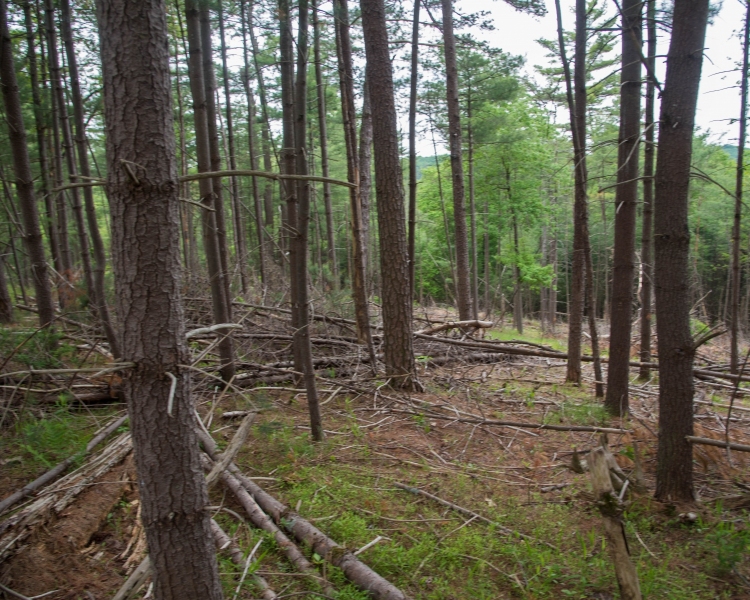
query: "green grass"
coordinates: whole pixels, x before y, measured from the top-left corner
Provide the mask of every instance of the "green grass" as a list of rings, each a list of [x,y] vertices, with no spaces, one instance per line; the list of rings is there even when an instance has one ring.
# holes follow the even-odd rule
[[[589,598],[598,593],[616,593],[617,585],[598,515],[587,500],[574,500],[567,504],[547,504],[548,497],[538,493],[511,495],[472,475],[434,475],[401,467],[379,468],[365,445],[353,446],[349,436],[331,436],[318,447],[307,442],[308,436],[283,425],[271,430],[260,426],[255,428],[256,444],[250,463],[254,472],[272,472],[281,480],[268,490],[290,507],[300,506],[300,513],[340,544],[355,551],[379,535],[389,538],[367,550],[360,559],[417,600],[463,599],[470,589],[472,599],[514,598]],[[697,570],[675,568],[679,565],[695,565],[696,549],[715,548],[717,541],[711,533],[715,528],[688,528],[659,518],[648,498],[636,500],[627,516],[626,525],[644,596],[680,600],[720,597],[700,562]],[[555,547],[502,535],[495,527],[476,521],[462,527],[466,518],[431,501],[393,487],[391,479],[426,488],[444,498],[477,511],[497,523],[532,536]],[[746,538],[725,528],[719,533],[726,549],[726,564],[737,561]],[[602,423],[602,416],[591,407],[565,403],[566,420]],[[346,445],[356,456],[343,462],[332,456],[335,450]],[[353,588],[342,593],[338,598],[365,598]],[[635,537],[634,530],[659,559],[654,559]],[[589,487],[584,476],[577,482],[581,489]],[[331,579],[338,584],[345,582],[329,570]],[[492,506],[484,501],[485,494],[495,498]]]

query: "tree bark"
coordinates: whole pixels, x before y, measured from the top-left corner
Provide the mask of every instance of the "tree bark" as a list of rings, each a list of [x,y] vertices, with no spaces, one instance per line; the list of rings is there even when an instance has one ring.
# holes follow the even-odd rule
[[[108,194],[112,211],[113,260],[119,313],[123,323],[123,358],[136,364],[124,379],[134,445],[144,525],[154,574],[156,600],[220,600],[222,593],[207,507],[208,501],[195,432],[197,418],[190,395],[190,372],[179,367],[189,361],[180,293],[179,197],[173,121],[171,107],[166,8],[162,0],[145,0],[135,3],[101,0],[97,3],[103,72],[106,128],[107,132]],[[135,179],[123,164],[138,165]]]
[[[447,105],[449,128],[449,142],[452,177],[456,263],[456,297],[460,320],[468,320],[472,318],[472,302],[471,298],[468,235],[466,223],[464,175],[462,157],[462,141],[455,39],[453,31],[453,0],[441,0],[443,23],[444,51],[445,56]]]
[[[211,162],[206,106],[199,9],[196,0],[186,0],[185,7],[189,49],[189,76],[193,103],[195,138],[198,172],[210,172]],[[230,322],[231,318],[227,307],[229,300],[226,294],[227,286],[223,283],[224,275],[219,254],[219,245],[216,221],[216,211],[203,209],[201,213],[202,218],[204,247],[211,291],[213,318],[216,324]],[[221,371],[224,381],[229,381],[235,374],[233,341],[227,334],[220,343],[219,348],[222,365]],[[214,181],[210,179],[200,179],[199,188],[202,204],[209,209],[215,207],[213,189]]]
[[[51,324],[54,319],[54,309],[35,195],[20,96],[14,65],[12,42],[8,27],[7,16],[7,6],[5,0],[0,0],[0,65],[0,77],[10,146],[13,159],[16,190],[20,206],[24,230],[24,241],[31,264],[40,324],[42,326]]]
[[[328,140],[327,135],[325,89],[323,79],[320,43],[320,24],[318,20],[319,5],[314,0],[312,9],[313,15],[314,49],[317,107],[318,115],[321,170],[323,177],[329,177]],[[335,238],[335,231],[333,217],[331,190],[330,184],[324,182],[323,189],[324,206],[326,222],[327,259],[330,267],[335,289],[339,286],[338,264],[336,259]]]
[[[228,67],[223,2],[219,0],[217,4],[220,35],[220,45],[222,64],[222,78],[225,101],[225,109],[227,133],[228,155],[228,166],[230,170],[237,170],[236,148],[233,113],[232,109]],[[242,214],[238,177],[230,177],[230,183],[231,205],[232,209],[234,230],[235,254],[239,269],[242,293],[247,296],[249,289],[248,285],[247,264],[249,257],[247,250],[244,220]],[[259,244],[262,242],[259,234]]]
[[[419,16],[421,0],[414,0],[412,26],[410,88],[409,113],[409,189],[408,212],[408,246],[409,258],[410,292],[412,299],[414,298],[415,254],[416,214],[417,181],[416,150],[416,112],[418,85],[419,51]]]
[[[370,249],[370,229],[372,174],[372,117],[369,88],[366,75],[362,87],[362,107],[360,127],[359,150],[359,171],[360,201],[362,216],[362,239],[364,258],[363,258],[369,278],[366,282],[367,289],[371,291],[374,266],[371,261],[372,253]]]
[[[750,4],[748,4],[746,13],[743,40],[743,58],[741,76],[741,106],[739,124],[738,151],[736,173],[735,200],[734,220],[732,235],[732,288],[730,330],[730,338],[731,348],[730,357],[731,373],[737,373],[739,365],[740,294],[741,280],[740,250],[741,238],[741,220],[743,189],[744,163],[744,149],[746,137],[747,116],[748,78],[748,50],[750,46]]]
[[[609,350],[610,358],[607,380],[607,389],[604,405],[610,414],[624,416],[629,411],[629,368],[631,339],[633,288],[635,269],[635,238],[639,164],[638,153],[640,137],[641,51],[642,25],[641,0],[622,0],[622,61],[620,95],[620,121],[615,214],[613,268],[613,282],[611,302],[611,321]]]
[[[258,170],[258,161],[255,148],[256,141],[254,125],[256,117],[255,112],[255,104],[252,90],[250,84],[250,74],[249,57],[247,41],[247,23],[249,19],[246,16],[246,0],[242,0],[240,4],[243,48],[244,71],[242,76],[248,107],[247,125],[248,129],[248,150],[251,170]],[[263,224],[261,200],[257,178],[253,177],[251,181],[258,243],[259,267],[262,286],[267,284],[266,273],[266,257],[271,248],[270,238],[264,230]],[[266,184],[269,190],[271,188]]]
[[[656,497],[663,501],[693,501],[692,449],[685,437],[693,433],[693,363],[695,348],[690,329],[689,263],[690,230],[688,226],[688,198],[695,114],[701,71],[708,11],[708,0],[685,0],[675,4],[672,34],[668,53],[666,77],[662,97],[655,183],[654,243],[655,255],[655,290],[659,369],[659,424]]]
[[[568,355],[566,381],[580,386],[581,380],[581,344],[585,286],[585,240],[588,230],[586,148],[586,11],[585,0],[576,0],[576,31],[575,68],[572,82],[565,50],[560,2],[555,0],[558,26],[558,39],[560,55],[565,77],[567,102],[569,108],[574,155],[574,175],[575,179],[574,202],[574,233],[572,263],[568,301]]]
[[[28,68],[31,86],[39,164],[41,187],[40,191],[44,200],[47,223],[47,231],[53,263],[59,276],[64,270],[61,259],[57,232],[54,215],[55,209],[52,197],[50,193],[49,168],[45,135],[46,130],[44,112],[38,74],[34,25],[30,1],[23,2],[24,19],[26,31]],[[65,295],[59,295],[59,301]]]
[[[86,218],[93,249],[94,263],[92,272],[94,289],[92,299],[109,344],[112,355],[116,358],[120,357],[119,338],[113,325],[106,299],[104,283],[106,264],[106,254],[96,215],[92,187],[83,187],[83,193]],[[85,122],[76,55],[73,40],[71,24],[71,14],[69,0],[61,0],[61,33],[67,57],[71,96],[74,114],[75,137],[80,175],[84,178],[92,177],[88,157],[88,145],[85,129]]]
[[[7,324],[13,322],[13,305],[11,297],[9,293],[5,271],[5,261],[1,254],[0,256],[0,323]]]
[[[655,154],[654,139],[655,124],[654,119],[655,81],[649,74],[646,85],[643,185],[643,203],[641,253],[641,279],[640,361],[645,364],[651,361],[652,307],[653,285],[652,234],[653,224],[654,182],[653,178]],[[647,0],[647,33],[648,39],[647,58],[650,73],[654,74],[656,63],[656,11],[655,0]],[[642,366],[639,371],[639,379],[648,380],[651,375],[650,367]]]
[[[199,5],[199,11],[202,63],[205,92],[205,103],[211,171],[216,172],[222,170],[222,161],[220,147],[216,98],[217,86],[213,61],[212,32],[209,7],[205,0],[200,0]],[[221,178],[216,178],[213,182],[213,207],[215,211],[216,232],[222,275],[222,282],[225,288],[226,309],[230,321],[231,319],[231,276],[229,268],[229,255],[223,189]]]
[[[296,246],[296,259],[293,264],[292,285],[296,290],[296,295],[293,305],[293,312],[296,312],[298,322],[294,334],[294,347],[302,362],[310,421],[312,438],[316,441],[322,441],[324,436],[312,357],[312,349],[310,339],[310,325],[308,287],[308,236],[310,216],[310,181],[300,180],[297,184],[298,213],[296,223],[296,231],[291,243]],[[297,38],[297,60],[294,107],[294,137],[296,144],[296,174],[302,176],[308,175],[308,166],[306,149],[307,113],[308,22],[309,5],[307,0],[299,0],[299,8]]]
[[[359,164],[357,150],[356,121],[356,112],[354,98],[354,80],[349,23],[348,0],[334,0],[334,13],[338,51],[340,89],[347,160],[348,181],[355,183],[360,181]],[[350,203],[352,226],[352,290],[355,308],[358,341],[367,347],[373,369],[377,368],[369,320],[369,313],[363,231],[363,220],[360,191],[358,188],[350,188]]]
[[[404,193],[398,144],[397,121],[394,94],[393,74],[389,51],[385,8],[383,0],[361,0],[361,7],[366,56],[366,76],[371,97],[373,121],[373,139],[379,234],[386,374],[394,387],[412,389],[417,386],[411,334],[412,329],[411,298],[409,292],[409,270],[404,208]]]

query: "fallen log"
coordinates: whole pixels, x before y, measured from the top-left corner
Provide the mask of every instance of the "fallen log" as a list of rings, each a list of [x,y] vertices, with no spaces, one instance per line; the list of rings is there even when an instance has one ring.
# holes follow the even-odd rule
[[[491,321],[467,320],[463,321],[452,321],[433,325],[419,331],[415,332],[415,334],[430,335],[443,331],[457,328],[462,329],[471,329],[490,328],[495,324]]]
[[[745,452],[750,452],[750,445],[746,445],[734,443],[728,443],[724,441],[711,438],[706,438],[694,436],[686,436],[687,441],[693,444],[707,445],[730,449]]]
[[[248,565],[243,556],[242,550],[234,543],[218,524],[213,518],[211,521],[211,528],[218,551],[227,551],[233,563],[240,567],[247,569]],[[265,579],[257,574],[253,574],[253,579],[255,583],[261,590],[260,595],[265,600],[273,600],[279,597],[276,594],[270,587]],[[250,555],[248,562],[252,557]]]
[[[531,429],[544,429],[558,431],[570,431],[600,433],[611,433],[618,434],[629,433],[629,430],[604,427],[542,424],[521,422],[497,420],[467,418],[429,413],[421,413],[397,409],[388,409],[389,412],[412,415],[471,424],[503,426]]]
[[[339,567],[347,578],[361,588],[371,593],[376,600],[407,600],[407,596],[392,584],[364,564],[349,551],[336,543],[299,515],[267,493],[252,480],[242,475],[236,465],[231,464],[228,469],[245,490],[250,493],[257,504],[267,516],[271,517],[276,524],[293,534],[298,541],[305,543],[316,553],[335,566]],[[202,430],[198,430],[198,436],[207,453],[213,459],[216,455],[216,445],[213,439]]]
[[[33,481],[0,502],[0,514],[4,513],[11,507],[43,486],[52,481],[64,472],[74,463],[82,457],[79,453],[66,459]],[[112,422],[101,430],[91,439],[87,445],[83,455],[90,453],[93,449],[121,426],[128,419],[127,414]]]

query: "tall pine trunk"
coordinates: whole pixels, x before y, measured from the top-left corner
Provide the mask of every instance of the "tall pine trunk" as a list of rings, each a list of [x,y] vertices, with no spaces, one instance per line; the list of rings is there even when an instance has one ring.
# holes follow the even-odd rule
[[[154,593],[156,600],[221,600],[222,590],[211,531],[206,488],[196,436],[197,418],[191,398],[189,370],[180,367],[190,361],[185,336],[185,324],[180,295],[179,192],[171,102],[166,12],[163,0],[142,0],[136,3],[102,0],[97,2],[103,72],[108,174],[107,188],[112,212],[113,259],[119,312],[123,321],[123,358],[137,364],[124,378],[137,469],[142,512],[154,580]],[[139,165],[137,178],[123,168],[123,164]]]
[[[643,189],[642,237],[641,242],[641,293],[640,346],[640,360],[642,364],[639,371],[639,378],[645,380],[650,378],[652,369],[647,365],[651,360],[653,270],[652,247],[653,243],[654,173],[655,151],[655,125],[654,118],[655,82],[653,77],[656,61],[656,0],[647,0],[647,59],[649,66],[649,76],[646,83],[646,94],[644,132]]]
[[[658,440],[656,497],[663,501],[693,501],[692,447],[685,437],[693,434],[693,364],[695,347],[690,328],[690,302],[688,200],[695,115],[702,64],[709,0],[684,0],[675,4],[672,33],[668,55],[666,76],[661,105],[655,184],[654,242],[655,258],[655,292],[659,366],[659,431]]]
[[[444,52],[445,56],[447,105],[449,128],[449,143],[453,190],[453,197],[456,265],[456,284],[457,306],[460,320],[468,320],[472,318],[472,307],[470,281],[469,248],[466,221],[464,176],[462,156],[462,141],[455,39],[453,29],[453,0],[441,0],[443,21]]]
[[[743,40],[743,59],[741,75],[741,106],[739,124],[738,149],[736,174],[734,219],[732,235],[732,288],[730,327],[731,331],[731,373],[737,373],[739,360],[740,297],[741,279],[740,251],[741,237],[741,217],[743,192],[744,156],[747,122],[748,70],[748,49],[750,45],[750,4],[748,4],[745,21]]]
[[[34,190],[20,95],[14,66],[13,49],[7,21],[7,6],[5,0],[0,0],[0,81],[4,103],[9,142],[13,160],[16,190],[21,210],[24,232],[24,243],[30,260],[40,324],[42,326],[50,325],[54,319],[54,306],[49,281],[42,235]]]
[[[366,76],[371,100],[373,120],[373,140],[379,235],[386,374],[394,387],[410,389],[417,387],[412,339],[412,305],[409,290],[409,271],[404,208],[404,193],[398,143],[398,127],[394,93],[393,72],[389,52],[385,5],[383,0],[360,0],[366,55]]]
[[[613,275],[609,360],[605,406],[610,414],[623,416],[629,411],[629,367],[631,344],[632,308],[635,267],[635,239],[639,162],[641,73],[642,3],[638,0],[622,0],[622,61],[620,95],[620,119],[614,236]]]

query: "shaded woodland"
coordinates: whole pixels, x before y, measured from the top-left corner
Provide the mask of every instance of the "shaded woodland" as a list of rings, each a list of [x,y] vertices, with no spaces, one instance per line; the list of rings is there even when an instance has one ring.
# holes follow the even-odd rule
[[[495,30],[489,14],[453,0],[402,2],[332,0],[22,1],[0,0],[0,182],[0,440],[0,594],[14,598],[371,598],[623,597],[740,598],[750,589],[747,457],[749,442],[750,229],[745,216],[749,9],[731,37],[737,68],[727,76],[739,88],[735,143],[719,144],[695,126],[707,25],[720,9],[703,0],[638,0],[512,1],[508,4],[529,15],[556,15],[557,38],[536,40],[547,51],[547,65],[530,65],[486,38]]]

